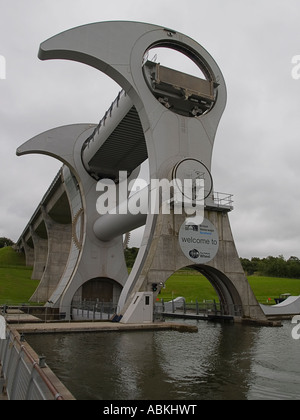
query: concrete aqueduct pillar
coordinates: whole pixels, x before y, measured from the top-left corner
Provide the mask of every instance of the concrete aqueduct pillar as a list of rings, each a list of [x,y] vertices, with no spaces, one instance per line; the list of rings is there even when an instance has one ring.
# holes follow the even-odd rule
[[[46,228],[48,239],[43,239],[39,238],[37,243],[37,234],[32,231],[32,235],[34,242],[34,249],[38,252],[44,249],[45,260],[43,264],[43,268],[41,273],[41,277],[35,277],[41,280],[35,292],[30,300],[34,302],[46,302],[51,299],[52,294],[56,289],[60,279],[64,272],[69,256],[72,233],[71,225],[67,224],[61,224],[54,221],[47,213],[43,206],[41,210]],[[44,246],[41,246],[41,241],[43,241]],[[35,270],[36,262],[35,261],[34,270],[35,274]]]

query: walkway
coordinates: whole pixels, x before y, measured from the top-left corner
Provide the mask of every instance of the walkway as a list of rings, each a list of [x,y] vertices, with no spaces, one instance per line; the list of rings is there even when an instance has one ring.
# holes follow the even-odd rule
[[[60,322],[58,323],[38,323],[28,324],[28,323],[16,325],[13,327],[20,333],[59,333],[66,332],[64,333],[81,332],[101,332],[120,331],[163,330],[175,330],[181,332],[197,332],[198,330],[197,326],[193,325],[172,323],[168,322],[143,324],[127,324],[108,322]]]

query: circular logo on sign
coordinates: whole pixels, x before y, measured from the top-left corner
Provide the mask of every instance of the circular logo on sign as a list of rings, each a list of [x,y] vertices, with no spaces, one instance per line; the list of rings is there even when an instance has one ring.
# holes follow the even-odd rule
[[[190,251],[189,254],[192,259],[197,259],[200,255],[199,251],[196,249],[194,249]]]
[[[185,222],[181,227],[179,233],[179,243],[182,251],[188,259],[195,263],[200,264],[206,263],[212,260],[216,255],[218,251],[219,247],[219,240],[218,233],[216,229],[212,223],[208,220],[204,219],[201,225],[192,224]]]

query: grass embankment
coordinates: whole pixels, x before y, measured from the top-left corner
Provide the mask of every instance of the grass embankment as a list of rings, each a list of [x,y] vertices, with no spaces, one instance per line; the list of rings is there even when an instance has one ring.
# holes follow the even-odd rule
[[[32,268],[25,266],[25,259],[23,254],[17,253],[10,247],[0,249],[0,304],[15,304],[26,303],[31,297],[39,283],[39,280],[31,280]],[[159,297],[168,300],[181,296],[185,297],[187,302],[196,301],[196,298],[200,303],[204,300],[218,300],[217,294],[211,284],[205,277],[193,270],[176,272],[166,283],[166,288],[162,290]],[[270,298],[269,304],[275,304],[274,299],[283,293],[290,293],[295,296],[300,295],[300,280],[294,279],[264,277],[258,276],[249,276],[248,280],[259,302],[266,304]]]
[[[198,300],[200,303],[204,300],[211,300],[215,299],[218,303],[218,297],[214,289],[208,280],[202,275],[192,271],[174,273],[174,275],[166,282],[166,288],[161,291],[159,297],[168,300],[181,296],[185,297],[187,302]],[[283,293],[289,293],[292,295],[296,296],[300,295],[300,280],[296,279],[278,278],[255,276],[250,276],[248,279],[251,287],[258,301],[265,304],[275,304],[274,299]]]
[[[274,298],[278,298],[281,294],[285,293],[289,293],[293,296],[300,296],[300,279],[279,278],[256,276],[249,276],[248,280],[253,291],[258,301],[261,303],[267,304],[268,302],[273,305],[275,305]],[[271,301],[268,300],[271,299]]]
[[[205,277],[198,273],[194,271],[181,271],[176,273],[168,279],[165,285],[165,289],[162,289],[160,295],[157,297],[162,298],[167,301],[181,296],[185,298],[187,302],[196,301],[196,298],[200,303],[204,300],[214,300],[218,301],[217,295],[214,289],[210,283]]]
[[[34,292],[40,281],[31,280],[32,271],[32,267],[25,267],[25,259],[23,254],[15,252],[11,247],[6,247],[1,249],[0,250],[0,304],[14,304],[27,303]]]
[[[18,267],[20,266],[25,267],[26,265],[25,259],[25,255],[22,253],[15,252],[12,247],[5,247],[0,249],[0,266],[1,268],[17,266]]]

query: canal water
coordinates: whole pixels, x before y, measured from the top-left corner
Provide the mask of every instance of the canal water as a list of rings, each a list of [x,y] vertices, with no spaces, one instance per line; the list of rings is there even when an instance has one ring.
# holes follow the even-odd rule
[[[300,400],[300,341],[292,338],[293,325],[288,321],[284,323],[283,328],[275,328],[244,326],[237,324],[217,324],[200,321],[189,321],[188,324],[197,324],[199,333],[181,333],[174,331],[112,332],[39,335],[26,335],[26,339],[39,355],[45,355],[47,363],[78,400],[244,400],[275,399]]]

